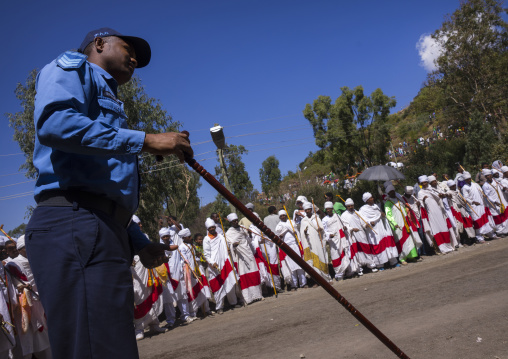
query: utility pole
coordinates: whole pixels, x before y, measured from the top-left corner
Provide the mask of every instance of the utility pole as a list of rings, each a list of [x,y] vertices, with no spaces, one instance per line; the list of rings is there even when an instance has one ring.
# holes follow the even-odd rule
[[[220,166],[224,181],[225,187],[233,194],[229,181],[223,155],[223,150],[226,146],[225,141],[225,137],[223,131],[223,127],[215,123],[214,127],[210,128],[210,131],[213,141],[217,147],[217,153],[219,160]],[[230,202],[229,206],[232,213],[236,213],[236,209]]]

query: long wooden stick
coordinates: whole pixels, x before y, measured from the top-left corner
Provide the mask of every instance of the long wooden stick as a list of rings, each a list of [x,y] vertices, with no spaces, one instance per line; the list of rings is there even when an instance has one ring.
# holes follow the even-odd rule
[[[17,243],[3,230],[3,226],[5,225],[1,224],[0,227],[0,231],[11,241],[15,243]]]
[[[274,279],[271,268],[271,264],[269,259],[267,251],[266,244],[267,243],[263,242],[263,246],[264,246],[265,253],[267,260],[269,270],[272,282],[274,293],[276,297],[277,299],[278,297],[278,295],[275,286]],[[262,239],[264,239],[263,236]]]
[[[324,248],[324,245],[321,232],[321,228],[319,227],[318,216],[317,212],[316,210],[315,216],[317,228],[317,232],[318,232],[321,243],[322,244],[322,248]],[[315,207],[313,199],[312,200],[313,211]],[[327,261],[328,263],[328,260]]]
[[[301,251],[303,252],[303,248],[292,223],[287,210],[285,206],[285,205],[283,206],[286,213],[287,217],[289,221],[297,242]]]
[[[262,231],[280,248],[292,259],[314,280],[326,291],[334,298],[374,335],[388,348],[396,355],[400,358],[410,358],[351,304],[324,278],[320,275],[306,262],[295,252],[277,236],[239,200],[221,184],[193,158],[185,158],[185,162],[197,172],[228,201],[232,204],[254,224],[258,228]]]
[[[185,263],[189,268],[192,273],[201,286],[203,287],[203,283],[202,283],[197,275],[190,265],[190,263],[188,262],[178,248],[177,250],[180,254]],[[191,253],[192,255],[192,252]]]

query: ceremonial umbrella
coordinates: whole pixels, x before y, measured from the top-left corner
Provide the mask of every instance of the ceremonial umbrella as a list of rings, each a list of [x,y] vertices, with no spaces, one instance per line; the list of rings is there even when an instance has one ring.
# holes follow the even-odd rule
[[[400,180],[404,180],[405,176],[401,172],[390,166],[382,165],[378,165],[365,169],[362,174],[358,178],[359,180],[376,181]]]

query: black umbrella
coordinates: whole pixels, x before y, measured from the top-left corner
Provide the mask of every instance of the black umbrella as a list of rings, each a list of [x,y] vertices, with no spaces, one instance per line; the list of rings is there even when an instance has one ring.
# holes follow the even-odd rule
[[[390,166],[380,165],[378,166],[374,166],[366,169],[358,178],[359,180],[376,181],[400,180],[404,180],[405,176],[401,172]]]

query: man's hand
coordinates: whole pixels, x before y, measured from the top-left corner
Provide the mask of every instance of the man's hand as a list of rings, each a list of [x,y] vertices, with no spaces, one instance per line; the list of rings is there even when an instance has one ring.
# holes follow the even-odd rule
[[[330,234],[329,237],[332,238],[334,237],[334,234]]]
[[[375,226],[375,222],[370,222],[371,226]]]
[[[354,232],[358,232],[361,231],[357,228],[353,228],[352,231]]]
[[[146,134],[144,143],[142,149],[143,152],[148,152],[154,155],[158,155],[167,156],[173,154],[175,154],[183,164],[185,157],[193,157],[193,151],[190,145],[190,141],[188,135],[184,133],[170,132],[165,133],[155,134]]]
[[[480,203],[478,202],[473,202],[473,205],[480,205]]]
[[[163,263],[167,263],[169,259],[165,256],[165,250],[170,250],[170,247],[168,245],[160,243],[150,243],[143,248],[138,254],[141,262],[146,269],[151,269],[159,266],[163,264]]]

